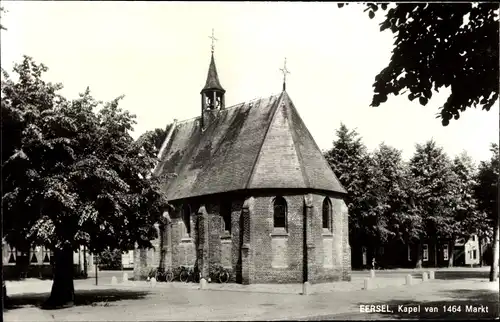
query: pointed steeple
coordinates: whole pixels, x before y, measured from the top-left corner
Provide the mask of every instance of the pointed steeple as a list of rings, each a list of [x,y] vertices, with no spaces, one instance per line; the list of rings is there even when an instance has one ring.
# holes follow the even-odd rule
[[[201,92],[207,91],[214,90],[222,91],[221,92],[225,93],[225,91],[221,85],[218,76],[217,69],[215,64],[214,55],[212,51],[211,59],[207,76],[206,82],[204,87]]]
[[[200,92],[201,96],[202,109],[201,126],[202,129],[209,125],[211,116],[211,111],[214,111],[222,109],[225,107],[225,99],[224,97],[225,91],[221,85],[219,80],[214,57],[214,41],[217,40],[214,36],[212,28],[212,36],[209,37],[212,39],[211,52],[211,58],[207,77],[205,85]]]

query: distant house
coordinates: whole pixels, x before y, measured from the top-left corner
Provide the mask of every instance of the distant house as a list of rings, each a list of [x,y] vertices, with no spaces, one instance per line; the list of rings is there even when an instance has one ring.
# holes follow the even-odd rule
[[[31,277],[52,277],[53,267],[53,252],[45,247],[43,246],[34,246],[28,249],[17,249],[11,246],[4,240],[2,242],[2,257],[4,278],[9,279],[13,279]],[[91,270],[93,266],[92,256],[84,251],[82,246],[80,249],[74,253],[74,271],[76,275],[85,270],[84,263],[85,263],[84,256],[87,256],[87,271]]]
[[[478,236],[476,234],[472,234],[467,240],[464,238],[459,239],[455,245],[455,256],[454,261],[455,266],[472,265],[480,265],[480,258],[482,254],[480,253],[479,240]]]
[[[393,242],[382,245],[375,248],[369,245],[357,245],[355,242],[351,243],[352,249],[352,267],[356,269],[366,269],[371,267],[372,259],[375,257],[377,264],[382,267],[389,268],[415,268],[420,258],[422,267],[447,267],[453,251],[453,266],[462,266],[477,265],[481,264],[481,258],[484,253],[487,246],[480,247],[480,239],[476,234],[472,234],[468,239],[462,238],[457,240],[453,248],[450,240],[440,240],[436,241],[432,239],[426,240],[420,243],[416,241],[409,244],[405,244],[401,242]]]
[[[129,251],[122,254],[122,268],[125,269],[133,269],[134,267],[134,251],[132,250]]]

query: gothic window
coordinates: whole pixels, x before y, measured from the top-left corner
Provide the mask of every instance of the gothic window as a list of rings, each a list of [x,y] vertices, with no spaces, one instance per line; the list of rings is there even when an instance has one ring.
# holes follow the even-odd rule
[[[332,232],[332,208],[331,203],[328,197],[326,197],[323,202],[322,213],[322,217],[323,227],[324,231],[327,231]]]
[[[9,264],[13,264],[16,263],[16,249],[13,247],[12,246],[9,250],[9,258],[8,262]]]
[[[43,263],[50,263],[50,250],[49,250],[44,246],[42,249],[42,253]]]
[[[279,196],[275,198],[273,207],[274,211],[273,212],[273,216],[274,228],[277,228],[286,230],[287,228],[287,206],[286,202],[284,198]]]
[[[190,205],[185,204],[183,207],[183,215],[182,217],[185,228],[185,230],[187,237],[190,237],[191,235],[191,223],[190,219],[191,215],[191,210],[189,206]]]
[[[220,214],[221,214],[223,221],[223,227],[222,231],[227,233],[231,233],[231,201],[223,201],[221,204]]]
[[[32,253],[30,262],[33,263],[38,263],[38,260],[36,254],[37,250],[35,246],[33,246],[31,250],[31,254]]]

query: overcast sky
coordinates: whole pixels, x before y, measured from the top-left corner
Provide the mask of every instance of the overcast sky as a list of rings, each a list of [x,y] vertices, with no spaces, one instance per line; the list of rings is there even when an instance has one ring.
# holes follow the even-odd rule
[[[125,94],[121,106],[138,116],[134,137],[148,130],[163,126],[175,119],[182,120],[198,116],[200,112],[200,91],[205,83],[210,56],[211,32],[214,27],[216,39],[215,58],[221,84],[226,90],[226,105],[229,106],[258,97],[264,97],[281,92],[282,76],[279,69],[287,56],[287,66],[291,73],[288,77],[287,90],[298,111],[321,149],[330,149],[341,121],[349,128],[356,128],[371,151],[383,141],[403,151],[404,158],[409,158],[413,153],[415,144],[434,138],[451,157],[465,150],[477,161],[490,158],[489,145],[499,139],[499,109],[497,104],[488,112],[478,109],[466,111],[458,121],[452,120],[445,128],[435,116],[450,91],[444,89],[434,96],[426,107],[407,100],[406,96],[392,97],[378,108],[370,107],[374,77],[390,60],[393,40],[390,32],[379,32],[378,19],[370,20],[359,4],[338,9],[336,3],[309,3],[287,2],[262,3],[142,2],[45,1],[41,2],[2,1],[2,5],[8,10],[1,22],[9,29],[1,34],[1,66],[11,72],[13,62],[20,62],[25,54],[50,67],[45,79],[64,84],[63,94],[72,99],[89,86],[96,98],[106,101]]]

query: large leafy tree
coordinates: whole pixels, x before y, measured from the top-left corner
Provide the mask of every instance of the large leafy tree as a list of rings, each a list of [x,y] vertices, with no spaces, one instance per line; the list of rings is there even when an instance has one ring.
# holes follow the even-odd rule
[[[499,34],[499,3],[471,3],[400,3],[392,5],[370,3],[365,5],[370,18],[374,18],[377,12],[382,12],[384,19],[380,26],[381,31],[388,30],[394,34],[395,41],[390,62],[375,78],[372,106],[377,106],[387,101],[389,94],[400,95],[408,92],[408,100],[418,99],[420,104],[425,106],[432,97],[433,91],[450,87],[451,93],[438,115],[445,127],[452,118],[458,119],[461,112],[470,107],[480,106],[488,111],[498,99],[499,89],[499,48],[498,44]],[[340,8],[345,4],[339,4]]]
[[[13,67],[18,79],[14,80],[3,71],[1,104],[2,112],[3,151],[2,149],[4,231],[7,241],[17,247],[28,247],[32,245],[43,245],[54,250],[55,268],[52,292],[47,302],[48,306],[71,305],[74,299],[73,272],[73,251],[84,245],[95,255],[106,249],[131,249],[136,242],[141,247],[150,247],[150,239],[156,238],[156,231],[153,227],[159,216],[168,205],[156,181],[150,174],[156,162],[156,158],[149,155],[144,147],[134,141],[130,135],[134,122],[134,116],[118,108],[119,98],[105,104],[95,100],[88,89],[76,100],[68,100],[56,93],[63,86],[44,82],[41,75],[48,69],[42,64],[38,64],[26,56],[22,63]]]
[[[452,168],[452,163],[441,147],[437,146],[436,141],[430,140],[423,144],[416,144],[416,150],[409,163],[410,171],[413,178],[413,182],[415,189],[415,212],[421,217],[422,223],[422,228],[420,236],[420,240],[425,239],[432,239],[436,245],[439,237],[445,237],[449,236],[450,230],[454,223],[454,216],[453,207],[455,200],[455,177]],[[420,257],[417,262],[417,266],[421,265]],[[419,256],[422,254],[419,250]]]
[[[336,132],[337,138],[333,143],[333,148],[325,153],[325,157],[332,169],[343,186],[347,190],[348,194],[346,201],[349,211],[349,218],[350,238],[353,245],[357,243],[376,246],[387,234],[386,223],[384,219],[377,216],[379,210],[375,208],[376,199],[374,181],[374,169],[373,162],[361,138],[356,130],[350,130],[342,123],[340,127]]]
[[[419,236],[421,227],[421,218],[414,210],[412,204],[414,197],[414,186],[411,180],[406,163],[403,161],[401,151],[382,143],[378,147],[374,152],[372,156],[374,169],[374,188],[375,186],[377,216],[384,220],[387,231],[386,240],[408,243]]]
[[[457,238],[469,238],[471,234],[476,234],[482,238],[489,227],[487,219],[483,213],[478,211],[476,199],[474,196],[476,170],[472,158],[464,152],[454,158],[453,163],[452,170],[455,176],[453,184],[454,190],[454,199],[452,216],[453,220],[448,226],[448,230],[446,236],[452,241],[451,246],[451,250],[449,258],[449,267],[453,266],[454,254],[453,249]]]
[[[483,212],[492,224],[493,230],[493,259],[490,274],[490,281],[496,281],[498,277],[498,270],[499,260],[498,256],[499,250],[499,229],[498,206],[498,191],[499,169],[499,148],[497,144],[492,144],[491,148],[492,156],[490,160],[480,162],[479,169],[477,176],[477,185],[475,191],[475,195],[477,199],[479,210]]]

